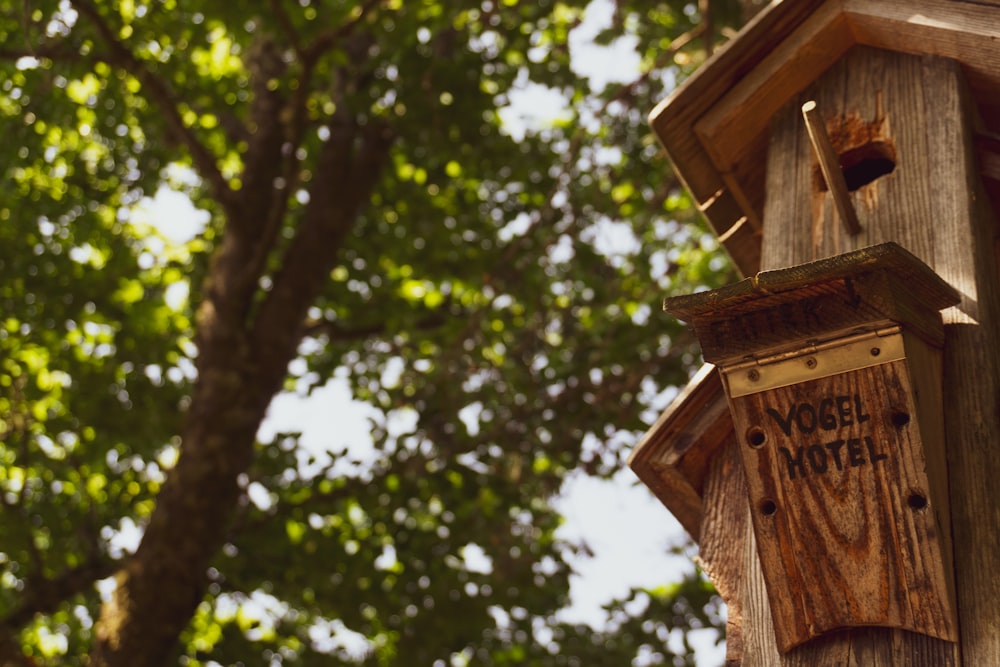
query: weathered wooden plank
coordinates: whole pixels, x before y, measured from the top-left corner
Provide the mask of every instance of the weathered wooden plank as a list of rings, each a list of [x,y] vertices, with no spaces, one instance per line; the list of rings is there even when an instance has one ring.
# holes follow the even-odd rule
[[[732,429],[725,443],[712,459],[705,481],[703,495],[705,511],[700,532],[698,562],[713,584],[727,606],[726,649],[726,665],[738,665],[743,655],[742,643],[743,605],[741,582],[742,555],[747,548],[746,542],[750,525],[746,502],[747,490],[735,434]]]
[[[905,323],[932,342],[941,342],[940,320],[935,311],[958,303],[959,295],[919,260],[896,244],[890,242],[788,268],[762,272],[751,278],[713,291],[672,297],[665,301],[664,307],[667,312],[692,323],[705,359],[713,363],[735,363],[751,354],[777,353],[785,348],[801,348],[803,341],[824,341],[858,330],[875,330],[894,322]]]
[[[977,97],[995,105],[1000,85],[1000,10],[968,3],[939,0],[920,0],[916,2],[871,2],[867,0],[848,0],[844,2],[826,2],[804,21],[746,76],[740,80],[695,121],[694,129],[719,173],[726,173],[753,155],[751,148],[777,110],[814,80],[855,44],[912,54],[938,55],[962,61]],[[1000,127],[1000,119],[993,114],[983,114],[989,127]],[[770,11],[785,11],[783,6]]]
[[[762,259],[763,266],[785,266],[893,239],[934,267],[932,237],[934,225],[932,201],[938,190],[927,185],[926,133],[923,104],[923,64],[919,58],[861,47],[854,49],[822,78],[823,84],[808,88],[775,117],[770,154],[784,156],[781,161],[768,160],[768,191],[782,193],[769,199],[765,220],[787,220],[783,243],[763,244]],[[863,231],[854,237],[841,230],[834,213],[831,196],[817,187],[809,142],[796,105],[813,98],[826,113],[831,138],[840,151],[867,141],[887,143],[896,152],[895,170],[852,193],[852,199]]]
[[[748,156],[748,150],[757,136],[766,131],[770,118],[796,94],[814,81],[855,43],[839,3],[827,2],[818,8],[789,36],[774,47],[747,76],[741,79],[694,124],[695,131],[719,171],[728,171]]]
[[[927,187],[935,193],[932,201],[934,269],[963,295],[959,307],[945,311],[944,406],[956,571],[956,588],[960,617],[962,657],[965,665],[1000,665],[1000,605],[1000,577],[995,576],[1000,564],[997,546],[997,524],[1000,513],[1000,493],[996,492],[1000,473],[1000,356],[1000,296],[991,236],[997,220],[977,174],[971,104],[958,67],[926,60],[924,71],[925,137],[928,153]]]
[[[939,405],[920,413],[912,396],[925,388],[914,386],[905,358],[895,361],[730,399],[747,476],[752,514],[765,575],[779,649],[786,651],[823,633],[843,627],[874,626],[900,627],[953,641],[958,639],[950,587],[942,553],[951,544],[932,507],[947,503],[947,496],[932,498],[921,433],[925,420],[934,429],[941,421]]]
[[[834,256],[821,258],[784,268],[763,271],[751,278],[710,291],[675,296],[664,300],[664,309],[685,321],[711,316],[714,311],[724,310],[727,315],[747,309],[759,310],[762,297],[775,297],[775,303],[798,299],[797,289],[818,289],[830,285],[829,289],[836,290],[843,280],[873,273],[886,273],[899,282],[901,290],[919,294],[930,308],[937,310],[956,304],[960,296],[958,292],[914,255],[893,241],[887,241]]]
[[[995,108],[1000,87],[1000,6],[957,0],[908,0],[904,2],[871,2],[867,0],[843,0],[843,9],[857,43],[914,55],[935,55],[960,61],[968,83],[975,97],[981,101],[984,121],[994,130],[1000,129],[1000,116],[984,112],[991,107]]]
[[[823,0],[797,0],[777,3],[768,11],[760,12],[741,32],[741,37],[736,45],[726,44],[721,48],[671,96],[656,106],[649,116],[649,122],[698,203],[709,200],[722,188],[723,184],[700,142],[690,131],[691,126],[714,101],[718,99],[748,72],[756,63],[799,25]],[[774,11],[780,4],[782,11]]]
[[[687,386],[672,402],[632,452],[628,461],[629,466],[671,512],[697,542],[700,538],[704,514],[702,498],[704,484],[712,458],[732,435],[732,422],[719,376],[714,366],[705,364]]]

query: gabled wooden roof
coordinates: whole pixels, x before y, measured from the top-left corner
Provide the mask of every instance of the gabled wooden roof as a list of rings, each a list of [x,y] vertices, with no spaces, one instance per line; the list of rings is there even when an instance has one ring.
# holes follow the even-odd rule
[[[1000,0],[789,0],[774,2],[650,114],[650,122],[676,170],[744,276],[758,272],[769,120],[781,107],[809,85],[856,44],[906,53],[947,57],[961,61],[983,122],[979,137],[980,165],[996,204],[1000,196]]]

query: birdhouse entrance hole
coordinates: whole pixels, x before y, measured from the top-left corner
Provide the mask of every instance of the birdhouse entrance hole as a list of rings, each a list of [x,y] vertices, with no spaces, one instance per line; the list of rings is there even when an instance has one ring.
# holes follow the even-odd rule
[[[896,152],[894,146],[888,141],[876,140],[849,149],[839,153],[839,160],[844,176],[848,190],[853,192],[883,176],[894,171],[896,164]],[[814,168],[814,179],[820,192],[826,192],[828,188],[818,163]]]
[[[841,164],[849,192],[854,191],[893,171],[895,167],[895,150],[888,142],[876,141],[847,151],[840,156]]]
[[[897,154],[895,144],[889,132],[888,116],[884,110],[881,95],[876,94],[876,114],[869,121],[855,111],[826,117],[825,124],[829,139],[842,171],[848,191],[853,192],[894,171],[897,161]],[[818,163],[812,168],[816,192],[825,192],[829,189]]]

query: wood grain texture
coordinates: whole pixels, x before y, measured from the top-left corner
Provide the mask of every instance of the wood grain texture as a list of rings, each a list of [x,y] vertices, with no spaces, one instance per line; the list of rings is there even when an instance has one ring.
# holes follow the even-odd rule
[[[766,268],[792,265],[890,240],[895,241],[934,267],[933,249],[932,188],[928,187],[927,143],[923,97],[923,66],[920,58],[858,47],[774,117],[767,175],[769,197],[764,219],[786,226],[781,242],[765,242],[762,248],[762,265]],[[831,195],[817,187],[811,145],[798,113],[801,103],[814,98],[826,116],[832,140],[841,149],[851,146],[849,126],[879,125],[878,138],[896,146],[896,166],[893,172],[852,193],[853,203],[863,229],[856,237],[848,234],[836,220]]]
[[[840,0],[856,43],[913,55],[932,55],[959,61],[974,98],[989,127],[995,130],[1000,129],[1000,116],[985,113],[988,109],[997,105],[997,95],[1000,90],[1000,6],[957,0],[907,0],[903,2],[872,2],[868,0]]]
[[[827,2],[817,8],[784,40],[775,43],[771,51],[756,64],[754,68],[719,99],[695,124],[695,131],[713,160],[713,164],[723,172],[730,171],[748,157],[754,138],[766,128],[770,118],[796,94],[814,81],[855,43],[838,2]]]
[[[860,225],[850,199],[849,189],[840,163],[840,159],[831,142],[826,127],[826,121],[822,119],[814,101],[810,101],[803,104],[802,111],[812,145],[828,190],[831,192],[838,214],[850,234],[860,233]]]
[[[705,510],[700,532],[698,563],[712,582],[727,606],[726,649],[726,665],[739,665],[743,654],[742,643],[743,621],[741,581],[742,558],[752,531],[745,500],[747,491],[735,433],[731,430],[727,441],[712,460],[705,482],[703,495]]]
[[[940,344],[943,338],[938,310],[958,303],[960,295],[917,258],[894,243],[889,242],[792,267],[762,272],[751,278],[716,290],[668,298],[663,305],[667,312],[692,323],[706,360],[716,364],[741,362],[752,354],[756,357],[786,349],[800,349],[804,343],[828,340],[852,332],[878,329],[892,322],[905,324],[931,342]]]
[[[720,173],[730,171],[749,155],[755,138],[767,125],[773,114],[832,65],[853,45],[868,46],[913,55],[934,55],[960,60],[973,84],[975,95],[987,104],[1000,88],[1000,11],[974,3],[951,0],[912,0],[889,2],[872,2],[868,0],[826,1],[780,41],[774,35],[773,48],[753,69],[708,109],[695,125],[696,132]],[[989,118],[988,123],[994,127],[1000,118]],[[789,11],[784,5],[771,11]]]
[[[918,416],[940,423],[940,414],[919,415],[913,398],[914,388],[904,360],[731,399],[749,491],[750,503],[779,649],[785,651],[836,628],[876,625],[903,628],[954,641],[958,640],[942,548],[948,545],[937,522],[919,427]],[[754,447],[746,435],[753,431],[765,439],[762,445]],[[908,422],[897,426],[893,421],[904,414]]]
[[[996,226],[996,216],[976,171],[972,104],[957,67],[925,58],[923,71],[928,159],[928,187],[933,189],[933,240],[936,271],[958,289],[963,298],[958,308],[945,311],[944,406],[956,573],[956,588],[960,617],[962,657],[966,665],[1000,665],[1000,605],[1000,587],[997,527],[1000,522],[1000,493],[996,490],[1000,474],[1000,358],[1000,296],[991,235]]]
[[[649,115],[650,123],[658,137],[671,139],[664,147],[674,164],[701,164],[701,168],[678,170],[697,202],[704,202],[715,196],[723,185],[703,147],[690,129],[704,111],[706,103],[710,104],[719,98],[747,73],[761,59],[773,49],[776,41],[792,32],[814,9],[822,4],[822,0],[797,0],[783,2],[781,12],[767,11],[759,13],[740,33],[746,37],[735,43],[730,43],[717,50],[710,59],[669,98],[658,105]]]

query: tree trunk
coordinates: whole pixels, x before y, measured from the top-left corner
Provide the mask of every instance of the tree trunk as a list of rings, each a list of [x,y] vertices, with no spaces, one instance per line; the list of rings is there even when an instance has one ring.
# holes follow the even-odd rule
[[[241,490],[237,481],[252,463],[255,437],[272,397],[280,389],[301,338],[306,314],[324,286],[348,234],[379,179],[393,138],[386,127],[374,122],[360,128],[343,112],[319,158],[308,206],[267,292],[259,293],[256,268],[264,265],[276,234],[261,233],[280,203],[256,201],[244,219],[229,219],[221,247],[214,257],[197,318],[198,376],[183,432],[180,456],[158,496],[157,505],[138,549],[116,576],[117,588],[101,612],[91,657],[92,666],[151,666],[164,664],[208,588],[207,569],[224,542],[225,528],[234,513]],[[284,190],[274,188],[271,198],[285,196]]]

